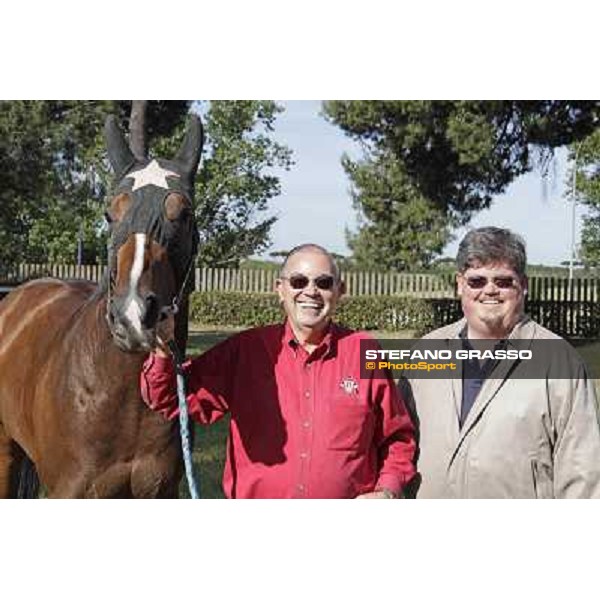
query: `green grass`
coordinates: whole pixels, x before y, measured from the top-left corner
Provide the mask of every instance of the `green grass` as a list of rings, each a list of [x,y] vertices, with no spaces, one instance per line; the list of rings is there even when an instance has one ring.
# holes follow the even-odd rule
[[[229,418],[225,417],[209,427],[194,424],[194,445],[193,458],[195,474],[200,486],[200,498],[224,498],[221,481],[224,466]],[[235,333],[235,330],[199,330],[191,326],[189,335],[187,351],[187,356],[192,356],[202,353]],[[180,498],[190,498],[187,483],[184,476],[179,489]]]
[[[195,425],[193,458],[196,475],[200,483],[200,494],[202,498],[224,498],[221,484],[226,448],[226,443],[229,421],[227,416],[217,423],[208,427]],[[219,330],[211,329],[203,330],[192,327],[189,335],[187,355],[191,356],[199,354],[231,336],[239,330]],[[577,344],[577,350],[595,376],[600,377],[600,341],[595,341]],[[412,336],[406,332],[402,333],[371,332],[377,338],[408,338]],[[180,488],[180,497],[185,498],[190,497],[184,476]],[[597,393],[600,399],[600,379],[595,379]]]

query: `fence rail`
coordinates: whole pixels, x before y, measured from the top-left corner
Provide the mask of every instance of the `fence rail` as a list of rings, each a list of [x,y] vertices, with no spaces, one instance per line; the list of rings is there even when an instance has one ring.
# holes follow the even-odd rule
[[[447,274],[413,273],[385,273],[348,271],[341,274],[346,283],[348,295],[385,295],[440,299],[456,297],[454,276]],[[195,268],[195,289],[205,291],[235,291],[267,293],[273,291],[276,279],[278,274],[277,270],[251,269]],[[570,281],[566,278],[531,276],[529,280],[528,300],[533,301],[572,301],[597,302],[600,298],[600,277],[579,277]],[[99,282],[105,270],[104,265],[85,265],[21,264],[11,268],[0,269],[0,283],[20,282],[39,277],[50,276],[65,279],[86,279]]]
[[[341,275],[346,284],[347,295],[385,295],[410,296],[428,298],[451,298],[455,296],[453,278],[449,276],[426,274],[397,273],[353,272],[342,272]],[[197,290],[208,291],[241,291],[265,293],[273,291],[278,274],[277,270],[250,269],[198,268],[196,272],[195,284]]]
[[[536,300],[528,299],[525,304],[525,313],[538,323],[557,334],[567,338],[596,338],[600,336],[600,305],[595,302],[580,300],[576,301],[548,300]],[[460,299],[435,299],[431,301],[436,326],[442,326],[453,322],[463,317]]]
[[[570,281],[566,278],[531,276],[529,282],[526,310],[538,323],[565,337],[596,337],[600,331],[600,278],[582,277]],[[460,302],[457,298],[453,276],[430,274],[347,272],[341,275],[346,282],[348,295],[376,295],[399,296],[430,299],[437,325],[450,323],[462,315]],[[277,270],[197,268],[195,272],[195,289],[205,291],[233,291],[266,293],[273,291],[277,274]],[[44,265],[22,264],[10,269],[0,267],[0,299],[16,284],[30,279],[49,276],[65,279],[86,279],[99,282],[105,270],[103,265]]]
[[[83,279],[96,282],[100,281],[106,268],[104,265],[47,264],[23,264],[4,268],[0,267],[0,282],[9,283],[19,283],[33,279],[44,277],[53,277],[61,279]]]

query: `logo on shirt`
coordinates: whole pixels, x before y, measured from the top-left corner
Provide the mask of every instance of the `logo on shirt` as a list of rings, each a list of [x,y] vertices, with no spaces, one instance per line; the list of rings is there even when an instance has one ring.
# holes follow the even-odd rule
[[[350,376],[346,376],[340,383],[340,387],[345,393],[349,395],[358,394],[358,384],[356,380]]]

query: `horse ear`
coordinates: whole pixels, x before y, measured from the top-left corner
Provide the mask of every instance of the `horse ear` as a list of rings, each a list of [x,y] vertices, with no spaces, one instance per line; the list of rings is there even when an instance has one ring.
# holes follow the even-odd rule
[[[204,133],[201,119],[196,115],[191,115],[188,120],[185,137],[177,154],[175,160],[179,162],[188,176],[193,180],[197,170],[201,155],[204,139]]]
[[[129,147],[121,129],[117,123],[117,119],[113,114],[107,117],[105,125],[105,138],[109,160],[117,178],[127,171],[135,162],[135,158]]]

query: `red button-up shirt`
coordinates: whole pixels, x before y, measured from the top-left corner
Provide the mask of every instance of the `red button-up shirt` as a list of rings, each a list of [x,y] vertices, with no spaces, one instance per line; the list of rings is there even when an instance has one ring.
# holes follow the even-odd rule
[[[349,498],[384,487],[398,493],[413,476],[414,428],[392,379],[360,379],[360,340],[370,336],[332,325],[322,343],[310,354],[299,346],[288,323],[253,329],[237,334],[186,364],[189,413],[192,418],[204,424],[213,423],[229,411],[231,418],[223,485],[226,496],[232,498]],[[170,360],[151,355],[144,365],[141,379],[142,395],[148,406],[173,419],[178,413],[173,368]]]

